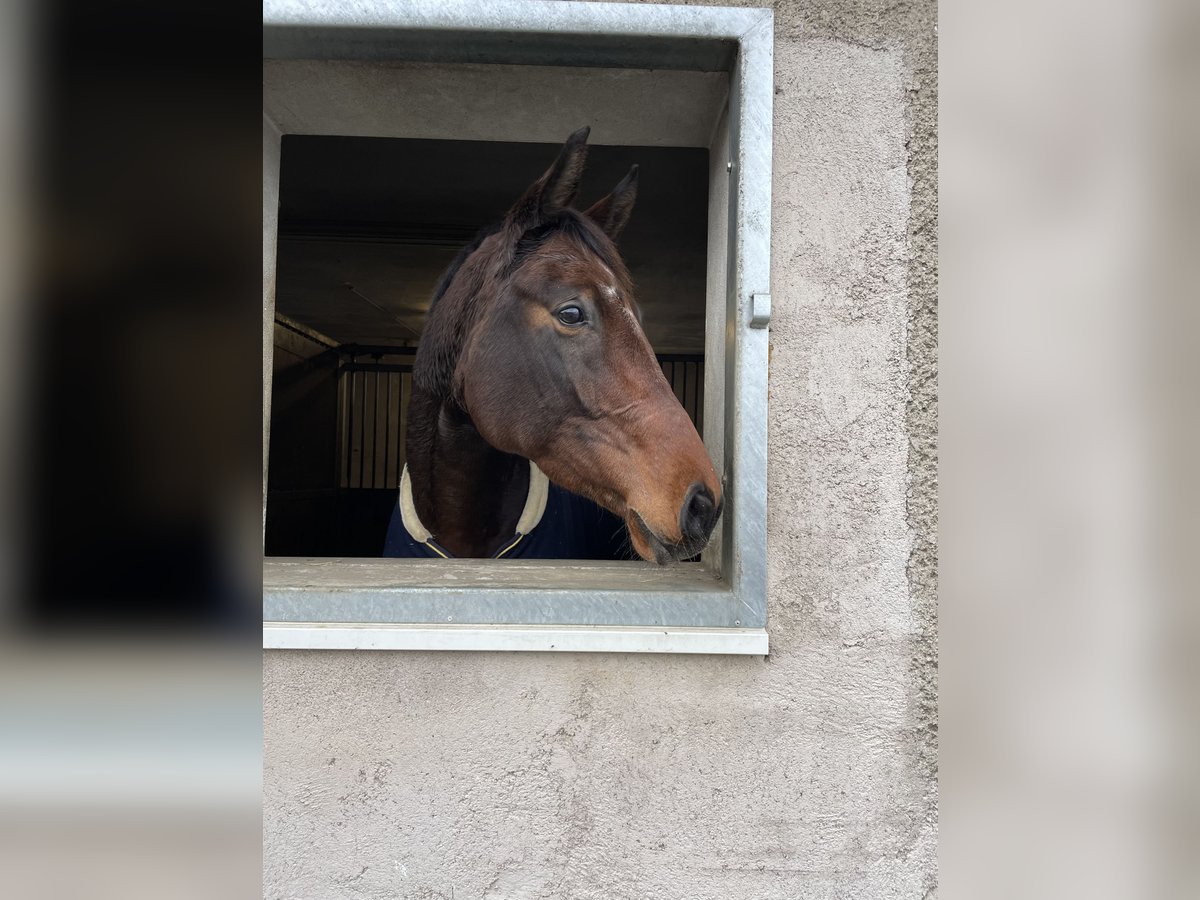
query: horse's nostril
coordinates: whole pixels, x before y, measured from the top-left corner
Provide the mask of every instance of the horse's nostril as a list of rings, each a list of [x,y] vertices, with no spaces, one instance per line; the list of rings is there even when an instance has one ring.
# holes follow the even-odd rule
[[[706,539],[711,531],[716,517],[716,506],[712,494],[706,486],[698,482],[690,487],[680,514],[680,527],[685,538]]]

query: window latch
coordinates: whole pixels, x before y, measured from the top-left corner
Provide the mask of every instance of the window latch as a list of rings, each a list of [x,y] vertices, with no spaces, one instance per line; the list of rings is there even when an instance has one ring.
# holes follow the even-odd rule
[[[756,293],[751,295],[749,326],[755,328],[766,328],[771,316],[771,297],[769,293]]]

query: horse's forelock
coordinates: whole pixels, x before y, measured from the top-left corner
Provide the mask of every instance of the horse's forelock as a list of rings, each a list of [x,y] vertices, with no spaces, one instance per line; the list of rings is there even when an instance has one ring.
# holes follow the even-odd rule
[[[562,209],[538,224],[526,230],[516,239],[511,260],[507,267],[507,274],[511,274],[536,255],[551,238],[561,234],[571,240],[582,253],[596,257],[624,283],[628,283],[629,277],[623,262],[614,245],[597,225],[586,216],[573,209]]]

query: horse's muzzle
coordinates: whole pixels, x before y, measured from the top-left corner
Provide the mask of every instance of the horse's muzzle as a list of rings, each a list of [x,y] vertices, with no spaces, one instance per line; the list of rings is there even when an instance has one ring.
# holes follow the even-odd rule
[[[679,514],[681,540],[674,542],[665,540],[654,531],[637,511],[633,511],[629,526],[638,530],[640,538],[649,546],[657,563],[663,565],[670,562],[694,557],[705,547],[722,511],[724,499],[715,503],[710,489],[697,481],[689,488]]]

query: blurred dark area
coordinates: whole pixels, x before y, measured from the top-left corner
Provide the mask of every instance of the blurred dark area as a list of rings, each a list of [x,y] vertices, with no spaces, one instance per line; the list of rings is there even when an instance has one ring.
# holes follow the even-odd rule
[[[252,636],[258,593],[260,428],[258,286],[259,179],[258,80],[251,55],[259,30],[254,9],[133,3],[52,5],[28,10],[29,48],[25,117],[9,135],[22,150],[30,195],[23,198],[28,281],[11,310],[21,335],[10,362],[22,387],[14,444],[16,601],[10,621],[20,629],[43,633],[177,629]]]
[[[253,897],[258,893],[261,702],[256,616],[261,553],[258,318],[259,81],[252,53],[261,33],[254,8],[168,4],[34,4],[0,0],[0,774],[0,860],[5,896],[124,898]]]

